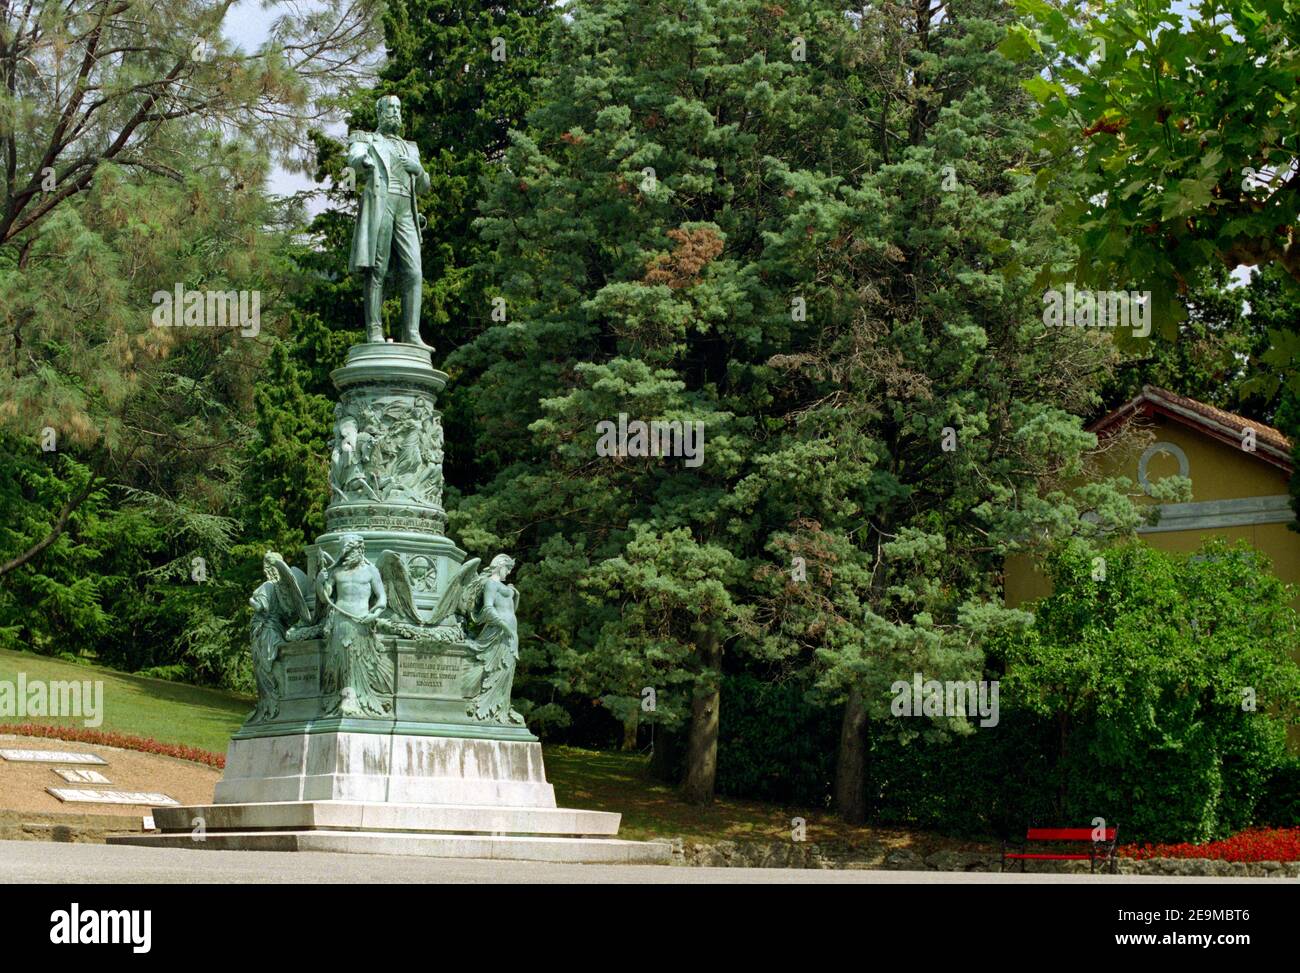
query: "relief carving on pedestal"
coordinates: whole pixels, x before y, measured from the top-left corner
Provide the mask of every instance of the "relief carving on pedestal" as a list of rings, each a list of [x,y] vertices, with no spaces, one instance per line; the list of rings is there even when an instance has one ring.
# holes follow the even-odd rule
[[[329,479],[332,502],[366,502],[409,503],[441,508],[443,482],[442,467],[444,442],[440,419],[426,399],[417,396],[413,399],[361,400],[336,406]]]

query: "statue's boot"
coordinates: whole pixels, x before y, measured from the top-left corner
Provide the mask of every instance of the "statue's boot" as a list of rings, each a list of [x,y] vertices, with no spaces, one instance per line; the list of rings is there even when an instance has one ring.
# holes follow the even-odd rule
[[[402,320],[403,342],[431,352],[435,349],[421,339],[419,327],[419,321],[421,298],[420,289],[423,283],[418,276],[406,283],[406,289],[402,295]]]
[[[432,352],[434,347],[424,342],[421,337],[417,328],[412,331],[408,331],[404,338],[405,343],[411,344],[421,349]]]

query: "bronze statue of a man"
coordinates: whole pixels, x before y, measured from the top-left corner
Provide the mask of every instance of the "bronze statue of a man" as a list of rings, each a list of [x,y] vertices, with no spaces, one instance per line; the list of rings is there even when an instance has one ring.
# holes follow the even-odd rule
[[[385,277],[392,272],[397,279],[401,303],[401,341],[431,350],[421,339],[419,325],[422,283],[420,232],[415,196],[430,189],[430,179],[420,162],[417,144],[402,140],[400,102],[396,96],[383,96],[376,101],[379,131],[350,133],[346,162],[360,178],[368,175],[362,195],[349,260],[349,271],[364,273],[364,313],[368,342],[384,341],[381,312]]]

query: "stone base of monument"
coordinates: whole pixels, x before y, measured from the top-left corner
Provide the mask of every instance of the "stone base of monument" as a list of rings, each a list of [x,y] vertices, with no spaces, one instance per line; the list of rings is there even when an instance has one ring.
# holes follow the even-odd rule
[[[215,804],[253,803],[315,800],[556,808],[554,790],[545,777],[541,745],[537,742],[369,732],[331,732],[234,739],[229,746],[225,771],[214,792]]]
[[[667,863],[672,859],[669,843],[618,840],[619,813],[557,808],[552,786],[546,781],[540,744],[532,742],[371,733],[305,733],[296,735],[233,740],[213,805],[153,809],[159,833],[113,836],[108,843],[214,850],[316,851],[457,858],[487,858],[579,863]]]

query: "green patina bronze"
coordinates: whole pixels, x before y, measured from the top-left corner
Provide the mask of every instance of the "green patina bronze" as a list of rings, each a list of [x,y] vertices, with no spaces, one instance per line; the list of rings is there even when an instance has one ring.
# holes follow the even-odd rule
[[[288,565],[278,553],[268,551],[263,562],[266,580],[253,595],[252,649],[259,703],[235,738],[344,731],[535,741],[509,703],[518,651],[518,591],[506,580],[515,562],[499,554],[485,571],[443,534],[443,433],[436,399],[448,377],[433,368],[418,329],[418,232],[406,224],[406,204],[392,204],[390,174],[404,171],[403,185],[413,193],[423,183],[414,147],[396,138],[397,106],[380,101],[381,141],[371,132],[352,138],[349,159],[373,172],[358,217],[352,265],[366,272],[368,289],[386,264],[374,248],[414,249],[415,297],[403,297],[404,342],[383,342],[372,290],[367,290],[366,321],[370,341],[354,346],[332,377],[339,392],[329,458],[327,529],[307,550],[307,571]],[[375,235],[376,207],[385,207]]]
[[[384,280],[391,275],[397,279],[401,304],[401,341],[428,349],[421,339],[419,329],[422,277],[420,230],[423,219],[416,210],[416,196],[429,190],[431,181],[420,163],[417,144],[401,139],[400,101],[394,96],[383,96],[376,101],[378,132],[352,132],[349,137],[347,164],[364,182],[349,260],[349,271],[364,275],[364,317],[369,342],[383,341],[381,310]]]

